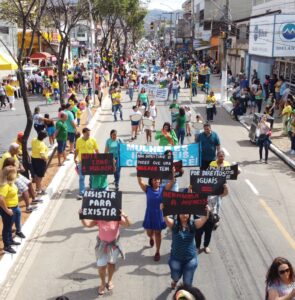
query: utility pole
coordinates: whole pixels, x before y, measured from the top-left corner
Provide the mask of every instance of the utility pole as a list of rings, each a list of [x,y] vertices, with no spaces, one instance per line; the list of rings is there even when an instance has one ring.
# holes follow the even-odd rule
[[[166,14],[170,15],[170,31],[169,29],[170,37],[170,42],[169,43],[171,48],[172,46],[172,20],[173,12],[166,12],[168,13],[164,13],[162,14]]]
[[[221,36],[222,42],[221,41],[222,55],[222,69],[221,88],[221,102],[223,102],[227,101],[227,41],[229,34],[229,0],[226,0],[224,11],[225,27],[225,31],[221,32]]]

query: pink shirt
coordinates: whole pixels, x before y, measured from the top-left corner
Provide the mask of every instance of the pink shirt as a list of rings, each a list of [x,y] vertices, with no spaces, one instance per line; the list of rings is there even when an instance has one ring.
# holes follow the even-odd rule
[[[99,228],[98,236],[100,240],[108,242],[111,242],[117,239],[119,235],[120,221],[98,221],[96,222]]]

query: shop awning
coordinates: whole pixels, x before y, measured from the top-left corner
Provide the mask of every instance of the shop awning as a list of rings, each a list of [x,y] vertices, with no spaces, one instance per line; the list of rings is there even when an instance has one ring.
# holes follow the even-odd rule
[[[53,55],[49,53],[45,52],[37,52],[39,53],[35,53],[30,56],[31,59],[34,60],[40,60],[45,59],[54,60],[52,61],[56,60],[56,57]]]
[[[17,70],[18,68],[17,64],[15,62],[9,55],[4,53],[0,53],[0,70],[5,71]]]
[[[193,49],[196,51],[200,51],[212,48],[212,46],[210,45],[206,45],[208,46],[204,46]]]

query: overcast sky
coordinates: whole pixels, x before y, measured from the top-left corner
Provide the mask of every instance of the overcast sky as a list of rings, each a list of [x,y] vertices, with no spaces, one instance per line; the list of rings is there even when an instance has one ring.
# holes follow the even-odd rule
[[[181,9],[181,7],[182,3],[186,0],[151,0],[150,4],[149,5],[149,9],[160,9],[169,11],[170,10],[174,10]]]

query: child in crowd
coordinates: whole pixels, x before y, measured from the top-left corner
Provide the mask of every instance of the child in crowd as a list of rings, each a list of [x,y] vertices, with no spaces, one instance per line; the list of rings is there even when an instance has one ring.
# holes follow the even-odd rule
[[[49,114],[45,114],[44,117],[45,117],[44,122],[49,139],[50,146],[53,146],[54,144],[54,140],[55,128],[54,121],[51,119],[50,118]]]
[[[198,138],[198,136],[203,130],[203,121],[201,116],[198,112],[198,114],[196,114],[196,122],[193,123],[193,127],[195,130],[195,140],[199,139]]]
[[[79,127],[80,127],[81,119],[82,111],[80,107],[80,103],[78,103],[77,106],[78,109],[76,113],[77,125]]]
[[[187,136],[191,136],[191,125],[190,127],[191,119],[192,115],[191,110],[189,106],[185,106],[186,123],[186,132]]]
[[[157,108],[155,104],[155,101],[153,100],[151,100],[149,109],[151,116],[153,119],[153,124],[152,128],[154,133],[156,131],[155,128],[155,122],[157,115]]]
[[[144,131],[146,132],[146,137],[147,145],[150,142],[152,142],[152,135],[153,119],[151,115],[150,111],[146,111],[143,118]]]

